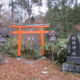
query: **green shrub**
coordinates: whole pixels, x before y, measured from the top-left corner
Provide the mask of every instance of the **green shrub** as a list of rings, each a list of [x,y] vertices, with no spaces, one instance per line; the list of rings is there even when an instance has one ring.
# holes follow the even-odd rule
[[[6,43],[3,45],[1,49],[3,48],[5,53],[13,57],[16,57],[17,55],[17,45],[18,47],[17,43],[17,39],[13,38],[15,39],[8,39]],[[0,51],[1,51],[1,50],[0,49]]]
[[[59,40],[59,42],[54,46],[54,50],[55,60],[56,60],[60,63],[62,63],[66,61],[67,55],[67,42],[64,40]]]
[[[58,42],[54,44],[55,43],[50,42],[52,43],[47,43],[44,48],[46,54],[44,55],[50,58],[52,57],[52,52],[54,55],[54,59],[60,63],[64,62],[66,60],[67,54],[66,47],[67,47],[66,43],[67,45],[67,40],[65,39],[58,39]],[[31,55],[29,56],[33,58],[33,59],[37,59],[42,57],[42,55],[39,50],[41,49],[36,49],[29,44],[27,43],[22,43],[22,47],[21,50],[22,56],[26,55],[25,56]],[[15,39],[11,38],[13,39],[8,39],[7,42],[8,43],[6,43],[2,46],[0,48],[0,52],[3,48],[5,52],[5,53],[13,57],[16,57],[17,55],[17,50],[18,44],[17,43],[17,39],[13,38]]]
[[[26,53],[25,52],[27,53],[25,54],[32,53],[32,49],[33,50],[30,44],[28,43],[23,43],[22,48],[22,53]]]
[[[28,43],[27,43],[23,45],[22,50],[23,56],[26,56],[26,58],[29,54],[31,58],[36,59],[43,57],[42,56],[42,55],[39,51],[39,49],[36,49],[33,47]]]
[[[17,51],[18,47],[17,49],[18,45],[17,40],[16,38],[10,38],[12,39],[8,39],[6,43],[2,46],[0,46],[0,51],[1,53],[2,51],[1,50],[4,49],[5,53],[11,56],[12,57],[17,57]],[[33,57],[35,59],[37,59],[43,56],[39,53],[38,49],[34,49],[30,44],[26,43],[23,43],[22,41],[21,54],[22,52],[21,56],[25,56],[24,55],[26,56],[30,54],[32,58]]]
[[[54,51],[54,45],[56,44],[52,43],[47,43],[47,45],[46,43],[44,47],[45,53],[44,57],[45,55],[47,58],[51,58],[52,54]]]
[[[62,63],[66,61],[67,55],[67,41],[68,43],[67,39],[58,39],[58,42],[55,44],[51,43],[47,44],[44,48],[46,53],[45,56],[49,57],[49,55],[51,59],[52,57],[52,52],[53,54],[54,60],[60,63]]]
[[[34,49],[32,55],[33,53],[33,58],[36,59],[38,59],[42,57],[42,55],[43,54],[39,53],[39,51]]]

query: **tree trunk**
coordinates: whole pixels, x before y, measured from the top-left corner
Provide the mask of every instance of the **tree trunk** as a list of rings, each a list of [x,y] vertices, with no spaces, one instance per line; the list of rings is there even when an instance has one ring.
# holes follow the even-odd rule
[[[13,0],[12,1],[12,11],[11,9],[12,17],[12,23],[13,21]]]
[[[65,0],[62,0],[62,9],[63,21],[62,19],[63,23],[63,27],[64,37],[68,36],[67,35],[67,31],[66,26],[67,28],[66,24],[66,20],[65,16],[66,12],[65,4]]]

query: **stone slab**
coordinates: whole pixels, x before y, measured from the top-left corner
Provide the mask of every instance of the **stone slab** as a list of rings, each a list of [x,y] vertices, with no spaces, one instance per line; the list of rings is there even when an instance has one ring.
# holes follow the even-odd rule
[[[79,64],[80,64],[80,57],[67,57],[67,63]]]
[[[7,40],[6,39],[2,37],[1,39],[0,37],[0,43],[5,43]]]
[[[76,72],[80,73],[80,65],[72,64],[67,63],[63,63],[62,66],[62,71],[69,72]]]
[[[80,57],[80,43],[79,39],[76,34],[72,34],[68,43],[68,47],[67,48],[69,56],[76,57]]]

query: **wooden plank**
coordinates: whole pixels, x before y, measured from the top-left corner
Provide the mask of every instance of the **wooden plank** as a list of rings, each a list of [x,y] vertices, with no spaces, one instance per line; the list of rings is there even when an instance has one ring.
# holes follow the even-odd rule
[[[36,25],[32,26],[21,26],[13,25],[12,28],[40,28],[41,27],[46,28],[44,27],[49,27],[49,25],[45,25],[41,26],[37,25],[39,26]]]
[[[44,36],[43,32],[44,32],[43,28],[41,26],[41,41],[42,51],[42,55],[44,55],[45,54],[44,49]]]
[[[22,56],[21,55],[21,46],[22,34],[19,32],[21,32],[21,28],[19,28],[18,40],[18,57]]]
[[[49,33],[49,31],[13,31],[12,34],[20,34],[18,33],[25,34],[30,34],[35,33],[33,34],[42,33]]]

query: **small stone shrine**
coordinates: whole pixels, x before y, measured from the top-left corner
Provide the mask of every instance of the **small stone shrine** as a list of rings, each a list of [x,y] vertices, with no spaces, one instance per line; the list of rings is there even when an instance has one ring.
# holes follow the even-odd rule
[[[51,30],[53,31],[50,31],[49,36],[49,41],[52,42],[56,42],[57,41],[57,37],[56,39],[57,34],[56,34],[55,30]]]
[[[68,45],[67,51],[68,49],[68,54],[69,54],[67,58],[67,62],[65,63],[63,63],[62,68],[63,71],[76,72],[80,72],[80,43],[78,37],[77,38],[76,34],[72,34],[74,35],[71,35]]]
[[[6,38],[1,35],[0,36],[0,43],[5,43],[6,42]]]
[[[2,45],[3,47],[4,43],[8,40],[0,34],[0,45],[1,50],[0,59],[0,63],[6,62],[4,55],[4,50],[5,49],[1,48]]]
[[[49,39],[50,43],[54,45],[57,41],[57,34],[55,30],[53,30],[49,32]],[[53,59],[51,60],[54,61],[54,53],[52,49],[52,46],[51,48],[51,52],[49,53],[52,53],[46,56],[50,57],[49,56]],[[52,54],[52,55],[51,56],[51,54]]]

